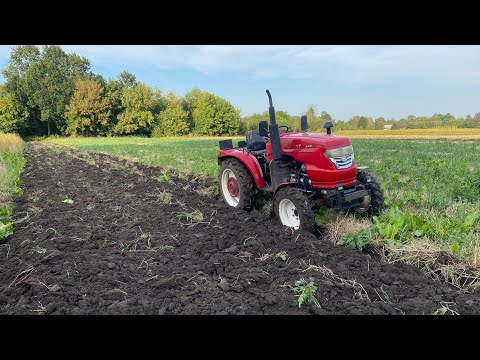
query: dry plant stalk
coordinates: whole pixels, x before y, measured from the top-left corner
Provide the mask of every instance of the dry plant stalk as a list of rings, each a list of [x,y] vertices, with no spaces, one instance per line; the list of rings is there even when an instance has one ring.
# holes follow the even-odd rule
[[[342,236],[362,230],[370,227],[370,223],[364,219],[359,219],[347,214],[338,214],[336,218],[333,222],[329,222],[323,225],[325,229],[325,236],[326,240],[334,244],[338,242]]]
[[[8,134],[0,133],[0,153],[5,152],[17,152],[22,150],[23,142],[23,141],[18,135],[12,134]]]
[[[343,285],[353,288],[355,296],[362,300],[366,300],[371,301],[366,291],[363,286],[355,280],[350,280],[342,278],[336,274],[330,269],[325,266],[309,265],[304,271],[312,270],[320,273],[324,276],[329,278]]]
[[[469,293],[473,293],[480,288],[480,270],[475,269],[464,264],[457,263],[452,259],[451,263],[445,264],[439,261],[440,256],[446,252],[430,242],[417,241],[405,246],[398,246],[386,244],[382,244],[382,253],[384,260],[391,263],[402,262],[416,266],[421,269],[429,276],[433,279],[439,281],[441,280],[454,286],[460,290]],[[474,263],[477,255],[475,252],[474,257]]]

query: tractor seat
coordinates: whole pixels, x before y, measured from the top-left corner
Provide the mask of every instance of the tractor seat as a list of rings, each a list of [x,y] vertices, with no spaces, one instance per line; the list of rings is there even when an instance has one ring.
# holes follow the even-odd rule
[[[257,130],[252,130],[252,135],[246,134],[247,144],[247,149],[253,152],[257,152],[259,151],[266,150],[266,144],[267,142],[265,138],[259,134]]]

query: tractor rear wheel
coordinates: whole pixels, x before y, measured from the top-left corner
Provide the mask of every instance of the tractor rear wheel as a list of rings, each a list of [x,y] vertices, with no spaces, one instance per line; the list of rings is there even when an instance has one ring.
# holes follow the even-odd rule
[[[364,172],[359,172],[357,176],[357,180],[363,184],[367,184],[367,178],[371,177],[370,187],[371,191],[370,206],[366,207],[361,206],[357,208],[353,208],[353,210],[359,213],[366,213],[369,215],[377,215],[381,212],[384,207],[384,195],[379,183],[374,177]]]
[[[280,220],[282,224],[295,230],[303,230],[311,232],[315,231],[315,222],[313,206],[314,205],[308,197],[304,193],[297,189],[292,187],[286,187],[279,190],[276,194],[274,200],[274,212],[276,217]]]
[[[227,204],[235,208],[247,210],[251,210],[253,205],[253,201],[256,188],[255,183],[251,175],[245,166],[236,159],[228,159],[223,161],[220,168],[219,177],[220,190],[223,198]]]

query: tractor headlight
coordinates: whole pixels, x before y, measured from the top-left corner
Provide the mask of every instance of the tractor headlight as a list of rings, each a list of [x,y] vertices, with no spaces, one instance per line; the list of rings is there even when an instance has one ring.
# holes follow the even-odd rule
[[[343,148],[332,149],[325,151],[325,154],[330,161],[334,164],[337,169],[345,169],[350,167],[353,165],[354,155],[353,148],[350,144],[350,146],[342,147]]]
[[[326,150],[325,153],[325,155],[329,158],[336,158],[345,156],[353,153],[353,147],[352,145],[344,147],[335,149]]]

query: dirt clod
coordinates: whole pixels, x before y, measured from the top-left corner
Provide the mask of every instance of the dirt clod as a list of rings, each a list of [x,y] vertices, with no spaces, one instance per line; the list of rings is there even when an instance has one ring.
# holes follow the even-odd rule
[[[224,278],[222,278],[219,283],[218,286],[224,291],[228,291],[229,289],[229,285],[226,279]]]

